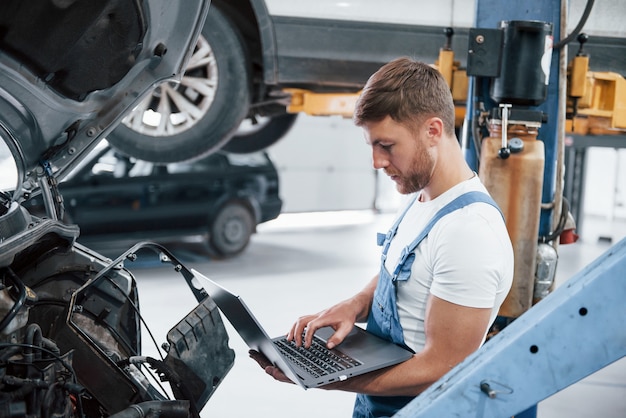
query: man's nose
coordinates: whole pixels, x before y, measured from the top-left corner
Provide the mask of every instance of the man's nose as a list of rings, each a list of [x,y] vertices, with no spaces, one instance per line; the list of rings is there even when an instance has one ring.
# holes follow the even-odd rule
[[[373,165],[374,169],[381,169],[386,167],[389,165],[389,161],[386,157],[381,151],[374,149],[372,153]]]

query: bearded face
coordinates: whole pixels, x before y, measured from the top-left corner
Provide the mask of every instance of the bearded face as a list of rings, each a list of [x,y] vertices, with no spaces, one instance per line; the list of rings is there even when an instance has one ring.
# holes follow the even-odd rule
[[[372,148],[373,165],[375,169],[382,169],[396,184],[397,190],[403,194],[410,194],[422,190],[429,185],[436,165],[436,158],[435,149],[430,145],[432,142],[429,127],[425,122],[409,124],[395,121],[388,116],[380,121],[367,122],[363,127],[366,141]]]
[[[415,149],[413,153],[413,157],[406,170],[402,170],[394,166],[385,167],[385,173],[393,179],[396,183],[397,190],[402,194],[409,194],[417,192],[423,189],[430,182],[435,164],[434,159],[430,153],[428,147],[427,149],[420,140],[414,141]]]

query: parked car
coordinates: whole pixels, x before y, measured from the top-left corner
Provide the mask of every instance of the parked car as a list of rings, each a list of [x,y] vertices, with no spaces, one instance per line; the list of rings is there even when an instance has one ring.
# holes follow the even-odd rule
[[[455,29],[449,45],[462,68],[466,63],[469,28],[474,25],[475,1],[460,2],[451,0],[438,1],[436,8],[427,0],[397,0],[384,7],[376,0],[317,1],[269,0],[213,0],[205,24],[181,82],[161,85],[143,100],[107,138],[127,154],[151,161],[170,162],[194,158],[222,149],[232,152],[249,152],[264,149],[284,136],[294,124],[297,114],[286,112],[291,96],[286,89],[297,88],[319,93],[359,91],[371,74],[387,61],[405,55],[433,63],[437,60],[440,49],[449,42],[443,33],[447,26]],[[610,7],[596,6],[594,13],[602,18],[588,22],[585,30],[593,35],[585,47],[593,56],[592,64],[605,71],[623,67],[615,57],[615,47],[626,51],[626,45],[619,31],[619,20],[614,20],[614,28],[607,32],[604,20],[614,18]],[[582,12],[584,0],[574,0],[571,5],[575,16]],[[573,18],[570,27],[578,21]]]
[[[104,239],[174,239],[190,235],[208,235],[208,243],[214,254],[225,257],[234,256],[245,249],[258,224],[275,218],[280,214],[282,203],[279,193],[279,180],[277,170],[265,152],[237,155],[221,151],[191,162],[157,164],[127,157],[103,141],[59,186],[65,209],[64,222],[79,225],[82,237]],[[24,205],[30,212],[45,216],[43,199],[40,194],[27,200]]]

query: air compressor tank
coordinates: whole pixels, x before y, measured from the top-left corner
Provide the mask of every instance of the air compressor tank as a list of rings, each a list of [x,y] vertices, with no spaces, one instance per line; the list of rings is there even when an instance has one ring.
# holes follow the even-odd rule
[[[498,157],[502,146],[502,124],[500,120],[491,119],[488,128],[490,136],[483,139],[481,148],[479,176],[486,187],[503,212],[514,250],[514,277],[512,287],[500,310],[499,315],[511,318],[517,318],[531,307],[533,302],[535,269],[541,206],[544,169],[544,143],[537,139],[538,129],[542,122],[517,121],[512,118],[509,122],[507,132],[508,142],[517,144],[515,148],[511,147],[511,154],[505,159]]]

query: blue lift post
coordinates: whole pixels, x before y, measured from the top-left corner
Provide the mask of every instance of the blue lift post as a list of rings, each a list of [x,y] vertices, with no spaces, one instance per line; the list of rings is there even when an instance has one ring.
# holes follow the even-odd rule
[[[561,29],[562,5],[568,0],[526,0],[522,2],[514,2],[503,0],[477,0],[476,9],[475,28],[499,28],[502,21],[531,21],[548,22],[552,24],[552,34],[554,43],[558,42]],[[547,90],[546,100],[534,108],[547,115],[547,121],[541,126],[537,139],[543,141],[545,153],[542,196],[542,202],[550,204],[555,201],[556,176],[558,172],[557,159],[559,143],[558,136],[559,102],[560,98],[559,91],[560,79],[566,75],[560,73],[560,50],[553,50],[551,59]],[[472,100],[468,104],[468,114],[472,115],[474,111],[474,100],[497,106],[489,97],[488,82],[479,83],[482,87],[481,91],[473,92],[475,79],[471,81],[469,96]],[[551,206],[547,205],[548,209],[541,209],[539,224],[538,236],[548,236],[552,231],[554,211]],[[519,411],[518,418],[535,418],[537,414],[537,405],[531,405],[526,411]],[[471,140],[470,145],[475,146],[477,141]],[[472,165],[472,159],[467,160]],[[474,166],[477,172],[479,167]],[[470,135],[474,135],[473,130]],[[471,153],[467,155],[477,155]]]
[[[553,23],[554,44],[558,42],[561,29],[561,2],[567,0],[527,0],[521,1],[499,0],[476,0],[476,12],[475,27],[494,29],[499,27],[501,21],[522,20],[533,20]],[[560,50],[554,50],[552,54],[547,95],[545,102],[535,108],[547,114],[548,119],[539,130],[538,139],[544,142],[545,156],[544,179],[542,197],[544,203],[553,203],[556,183],[558,144],[557,138],[558,130],[559,98],[559,83],[560,71],[559,58]],[[544,208],[541,213],[539,236],[546,236],[551,232],[553,210]],[[467,155],[468,162],[475,170],[477,166],[474,141],[469,140],[467,145],[471,148]],[[486,103],[492,101],[488,96],[488,91],[475,93]],[[467,104],[467,114],[471,116],[475,109],[474,103],[471,99]],[[470,82],[470,90],[467,97],[474,97],[475,82],[472,78]]]

